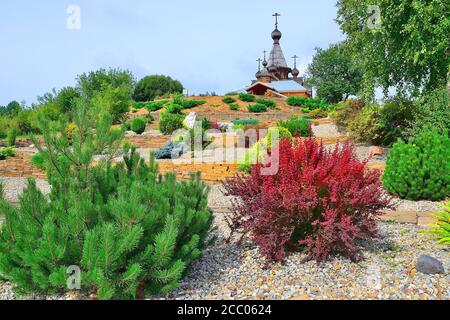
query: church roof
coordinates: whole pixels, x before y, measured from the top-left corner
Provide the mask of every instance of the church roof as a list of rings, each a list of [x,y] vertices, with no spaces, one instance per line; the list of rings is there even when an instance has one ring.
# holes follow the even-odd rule
[[[279,92],[290,91],[306,91],[307,89],[294,80],[282,80],[278,81],[274,81],[270,83],[269,82],[269,86]]]
[[[257,85],[262,85],[267,87],[278,92],[295,91],[308,91],[306,88],[294,80],[289,79],[291,80],[284,80],[269,82],[271,83],[256,82],[250,86],[246,88],[248,90]]]
[[[280,45],[275,43],[272,49],[269,57],[268,66],[270,66],[274,65],[278,67],[288,68],[283,52]]]

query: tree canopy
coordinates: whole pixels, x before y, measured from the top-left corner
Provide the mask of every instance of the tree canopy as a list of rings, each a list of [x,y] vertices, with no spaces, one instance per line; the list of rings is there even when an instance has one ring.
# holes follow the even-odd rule
[[[316,48],[316,52],[311,63],[308,68],[307,73],[307,83],[313,86],[317,89],[318,96],[325,99],[331,103],[336,103],[344,99],[347,99],[350,95],[354,95],[358,94],[361,86],[362,78],[362,71],[355,61],[351,56],[346,43],[333,44],[327,49]]]
[[[448,36],[450,29],[450,2],[445,0],[337,0],[338,14],[337,21],[348,40],[354,57],[360,61],[364,69],[363,92],[366,97],[373,97],[375,88],[381,86],[386,94],[391,87],[396,88],[398,93],[419,96],[425,91],[437,89],[446,85],[449,62],[449,40]]]
[[[179,81],[175,80],[168,76],[158,75],[154,75],[145,77],[137,83],[134,94],[134,100],[140,102],[145,102],[154,100],[155,98],[163,96],[169,94],[178,93],[182,93],[183,89],[182,85]]]

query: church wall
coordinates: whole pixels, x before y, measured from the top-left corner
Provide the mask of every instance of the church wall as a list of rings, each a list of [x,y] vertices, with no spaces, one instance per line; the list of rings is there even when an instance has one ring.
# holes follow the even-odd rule
[[[289,97],[303,97],[307,98],[311,97],[309,93],[310,92],[304,91],[283,91],[282,94]]]

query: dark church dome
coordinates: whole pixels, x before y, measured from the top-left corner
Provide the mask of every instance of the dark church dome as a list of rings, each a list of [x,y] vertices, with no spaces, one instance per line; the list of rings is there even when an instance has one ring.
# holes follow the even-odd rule
[[[272,39],[276,42],[277,42],[281,39],[282,35],[282,33],[277,29],[275,29],[272,33]]]
[[[292,74],[295,78],[299,76],[300,73],[298,69],[296,68],[294,68],[291,73],[292,73]]]

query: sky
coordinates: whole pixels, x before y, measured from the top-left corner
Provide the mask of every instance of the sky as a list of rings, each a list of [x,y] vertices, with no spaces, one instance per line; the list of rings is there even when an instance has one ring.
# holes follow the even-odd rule
[[[257,59],[262,57],[262,50],[270,51],[272,44],[270,35],[274,28],[273,12],[280,12],[279,29],[283,34],[281,45],[289,65],[293,65],[292,56],[299,55],[298,65],[302,75],[313,56],[315,47],[324,48],[344,38],[335,21],[337,9],[333,0],[228,0],[224,1],[208,0],[70,0],[41,0],[37,1],[21,0],[0,0],[0,105],[5,105],[13,100],[24,101],[29,105],[39,96],[52,90],[75,85],[77,75],[102,68],[119,68],[131,70],[137,79],[153,74],[164,74],[181,81],[190,94],[213,92],[221,94],[238,89],[250,84],[257,70]],[[71,7],[79,8],[79,15]]]

